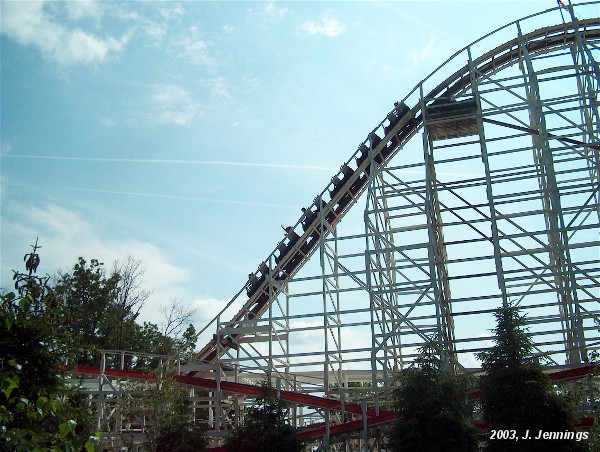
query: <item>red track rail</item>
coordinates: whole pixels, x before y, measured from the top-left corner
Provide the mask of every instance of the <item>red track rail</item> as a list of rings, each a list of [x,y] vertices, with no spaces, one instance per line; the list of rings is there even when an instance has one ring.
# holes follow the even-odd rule
[[[285,401],[309,407],[343,411],[362,416],[362,408],[359,404],[347,403],[342,405],[341,401],[290,391],[277,391],[277,397]],[[600,366],[591,364],[553,372],[547,374],[551,380],[556,381],[578,379],[600,371]],[[264,395],[260,387],[253,385],[223,381],[220,385],[222,391],[258,397]],[[105,369],[103,374],[111,377],[150,380],[157,379],[157,374],[153,372],[146,372],[133,370]],[[379,415],[373,408],[367,408],[367,413],[366,423],[368,427],[392,422],[395,418],[395,412],[380,409]],[[218,385],[216,380],[191,376],[177,375],[173,379],[181,384],[211,389],[217,389]],[[330,426],[329,433],[333,435],[364,429],[364,419],[358,419]],[[317,438],[323,436],[326,432],[326,428],[323,424],[315,427],[308,426],[297,435],[301,438]],[[73,369],[67,369],[69,373],[92,375],[100,375],[102,371],[98,367],[84,366],[78,366]],[[591,426],[594,422],[593,418],[583,418],[579,420],[581,427]],[[481,395],[481,391],[473,391],[468,398],[472,400],[478,399]],[[486,429],[486,424],[481,420],[474,423],[481,429]],[[216,452],[222,449],[209,449]]]
[[[600,366],[595,364],[587,364],[574,368],[566,369],[554,372],[548,373],[547,375],[550,380],[557,381],[564,381],[578,379],[586,376],[595,374],[600,373]],[[470,400],[478,400],[481,396],[481,390],[477,390],[471,392],[468,396]]]
[[[290,391],[282,390],[277,393],[280,399],[301,405],[349,412],[355,414],[362,414],[362,409],[360,405],[352,403],[346,403],[342,405],[341,401]],[[577,379],[590,375],[600,373],[600,366],[596,364],[588,364],[580,366],[548,373],[548,378],[554,381],[563,381]],[[221,386],[222,391],[259,397],[263,395],[261,388],[255,385],[222,381]],[[111,377],[152,380],[157,378],[157,374],[153,372],[146,372],[134,370],[106,369],[103,374]],[[176,375],[174,380],[178,383],[210,389],[217,389],[217,380],[192,376]],[[89,366],[78,366],[74,368],[66,368],[65,371],[76,374],[101,375],[100,368]],[[476,399],[480,397],[481,391],[474,391],[469,394],[469,399]],[[371,408],[367,408],[367,416],[377,416],[376,411]]]
[[[291,391],[277,391],[277,397],[282,400],[310,407],[328,409],[362,415],[362,408],[359,404],[350,403],[342,404],[340,401]],[[77,374],[96,375],[104,374],[111,377],[150,380],[157,379],[157,374],[153,372],[147,372],[132,370],[106,369],[102,373],[100,368],[88,366],[78,366],[73,369],[68,369],[69,372]],[[221,382],[220,387],[222,391],[259,397],[264,395],[260,387],[253,385],[229,382]],[[366,422],[368,427],[391,422],[395,419],[395,412],[380,409],[379,415],[373,408],[367,408],[367,415]],[[180,375],[175,375],[174,380],[181,384],[211,389],[217,389],[217,382],[212,379]],[[339,434],[364,429],[364,419],[358,419],[330,426],[330,434]],[[326,431],[326,426],[320,425],[314,428],[308,427],[297,436],[305,439],[322,437]],[[214,452],[226,451],[222,448],[208,449]]]
[[[310,407],[328,409],[338,411],[343,411],[354,414],[362,415],[362,407],[354,403],[347,403],[343,404],[338,400],[325,398],[291,391],[282,390],[277,392],[277,398],[289,402]],[[259,397],[264,395],[260,387],[255,385],[222,381],[220,384],[221,391],[252,396]],[[105,369],[104,374],[111,377],[124,378],[153,380],[157,378],[157,374],[152,372],[145,372],[133,370]],[[175,375],[174,380],[181,384],[211,389],[217,389],[218,385],[216,380],[191,376]],[[68,371],[77,374],[85,374],[100,375],[100,369],[95,367],[85,366],[79,366]],[[377,414],[373,408],[367,408],[367,416],[376,416]],[[379,413],[390,414],[394,412],[383,411]]]
[[[362,408],[359,404],[349,403],[342,405],[341,401],[290,391],[277,391],[277,397],[282,400],[306,406],[347,412],[358,415],[362,415]],[[373,408],[367,408],[366,419],[351,420],[343,423],[330,425],[329,430],[329,435],[336,435],[364,429],[366,424],[367,428],[391,423],[397,418],[393,411],[381,410],[378,415]],[[155,380],[157,376],[156,372],[147,372],[132,370],[106,369],[102,373],[100,368],[88,366],[78,366],[72,369],[66,369],[69,373],[92,375],[98,375],[103,374],[111,377],[150,380]],[[590,364],[575,368],[557,371],[548,374],[549,379],[557,381],[581,378],[599,371],[599,366]],[[260,387],[253,385],[223,381],[220,385],[222,391],[259,397],[264,395]],[[181,384],[211,389],[217,389],[218,385],[216,380],[191,376],[177,375],[173,379]],[[321,424],[315,426],[308,426],[299,431],[298,437],[304,439],[318,438],[326,435],[326,426]],[[594,423],[594,418],[580,418],[579,427],[591,427]],[[477,427],[484,430],[489,427],[484,421],[474,421]],[[468,397],[473,400],[480,397],[480,391],[474,391]],[[212,452],[226,452],[226,448],[220,447],[207,449]]]

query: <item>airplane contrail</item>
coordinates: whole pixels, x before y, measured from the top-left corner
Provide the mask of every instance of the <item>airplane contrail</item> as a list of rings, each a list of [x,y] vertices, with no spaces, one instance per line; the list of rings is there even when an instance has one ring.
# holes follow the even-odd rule
[[[248,167],[305,170],[324,171],[336,173],[339,169],[335,167],[270,163],[259,163],[245,162],[223,161],[197,160],[157,159],[114,158],[94,157],[83,157],[49,156],[13,154],[5,154],[0,157],[5,158],[40,159],[53,160],[76,161],[120,163],[136,163],[159,164],[182,164],[203,165]],[[470,173],[448,172],[440,171],[437,175],[446,175],[470,177],[478,177],[478,174]],[[418,170],[398,169],[397,172],[403,174],[424,174],[422,170]]]
[[[96,189],[76,187],[60,186],[54,188],[75,191],[119,195],[160,198],[194,202],[202,202],[224,204],[230,204],[261,207],[276,208],[290,208],[297,209],[297,206],[274,204],[265,203],[250,201],[226,200],[226,199],[207,198],[162,194],[158,193],[140,192],[118,191],[114,190]]]
[[[112,158],[98,157],[77,157],[32,155],[7,154],[0,157],[5,158],[39,159],[46,160],[80,161],[93,162],[124,163],[170,164],[203,165],[226,166],[251,167],[264,168],[291,169],[298,170],[331,171],[335,171],[336,167],[331,167],[308,165],[296,165],[290,164],[268,163],[239,162],[229,161],[191,160],[161,159]]]

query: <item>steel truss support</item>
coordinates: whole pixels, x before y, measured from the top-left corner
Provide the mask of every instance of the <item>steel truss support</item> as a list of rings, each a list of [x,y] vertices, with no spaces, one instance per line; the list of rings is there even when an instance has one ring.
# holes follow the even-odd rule
[[[344,381],[342,375],[342,341],[340,328],[341,322],[339,314],[340,308],[340,292],[339,277],[340,271],[338,263],[338,248],[336,228],[328,223],[321,211],[319,215],[321,221],[319,250],[322,286],[323,328],[324,359],[323,366],[323,380],[325,397],[330,397],[334,387],[338,389],[343,404],[344,401]],[[330,449],[330,426],[334,416],[330,410],[324,410],[325,425],[326,429],[322,444],[326,451]],[[330,231],[330,238],[325,238],[324,230]],[[339,417],[336,420],[337,424],[342,421]]]
[[[402,360],[399,352],[401,344],[398,329],[401,325],[397,299],[393,236],[390,232],[390,220],[386,204],[385,187],[382,173],[373,166],[372,170],[374,174],[371,179],[367,197],[367,206],[365,211],[366,243],[365,259],[367,271],[366,275],[370,301],[371,331],[372,348],[371,353],[371,379],[373,388],[389,387],[393,378],[393,373],[402,367]],[[376,388],[375,406],[378,410],[382,402]]]
[[[413,363],[421,345],[437,337],[449,370],[460,372],[480,366],[475,355],[493,342],[494,310],[513,302],[526,314],[528,331],[538,353],[570,379],[589,374],[592,366],[577,365],[600,348],[600,257],[599,152],[600,140],[600,72],[597,61],[600,19],[578,20],[570,10],[573,23],[547,27],[547,16],[527,18],[535,23],[527,34],[528,21],[517,21],[462,50],[413,89],[368,136],[320,194],[255,273],[214,320],[201,331],[209,336],[196,361],[177,377],[181,384],[201,387],[202,411],[206,410],[214,445],[222,445],[226,433],[243,421],[244,405],[259,394],[253,384],[268,380],[280,398],[290,403],[290,422],[321,451],[385,451],[384,429],[394,419],[390,409],[395,373]],[[97,426],[103,430],[122,429],[123,419],[111,403],[111,394],[124,395],[118,380],[106,372],[104,356],[97,379],[91,380],[90,393],[98,407]],[[366,203],[363,212],[352,208],[360,199]],[[125,370],[125,357],[110,366]],[[135,371],[125,373],[133,378],[147,378]],[[412,139],[421,132],[421,141]]]
[[[544,107],[537,75],[533,67],[533,63],[526,45],[521,39],[523,59],[520,65],[524,77],[529,109],[530,127],[538,133],[532,136],[535,166],[537,170],[548,238],[548,248],[552,273],[554,278],[557,296],[564,328],[566,352],[569,364],[578,364],[588,359],[576,286],[575,270],[572,263],[568,235],[561,202],[561,195],[557,180],[553,151],[549,142]],[[523,36],[519,28],[519,37]],[[578,88],[581,80],[578,76]]]
[[[216,382],[216,389],[210,393],[209,409],[210,415],[210,425],[214,430],[217,444],[220,444],[220,437],[243,421],[243,399],[229,395],[225,396],[221,388],[221,381],[239,381],[240,367],[245,372],[258,375],[259,381],[266,381],[272,386],[281,389],[293,389],[293,378],[289,373],[289,346],[288,342],[289,322],[289,299],[287,283],[269,272],[267,276],[268,283],[267,290],[271,301],[265,316],[257,318],[249,312],[241,319],[223,323],[217,318],[216,342],[217,346],[216,360],[210,373]]]
[[[284,258],[280,244],[267,259],[268,275],[254,292],[237,294],[222,312],[234,321],[218,322],[217,334],[198,355],[215,366],[215,377],[230,380],[232,372],[254,380],[265,375],[274,384],[340,401],[344,406],[359,402],[380,412],[389,407],[395,373],[412,364],[421,345],[437,337],[449,369],[459,372],[480,366],[475,356],[493,343],[494,311],[510,303],[518,305],[526,316],[528,330],[537,352],[554,366],[575,365],[586,360],[588,351],[597,350],[600,291],[599,141],[600,130],[598,50],[600,19],[548,26],[547,13],[511,24],[462,50],[413,89],[380,124],[375,127],[293,227],[299,238]],[[365,425],[362,432],[342,437],[334,433],[337,422],[362,421],[359,413],[306,406],[295,411],[293,423],[300,427],[324,423],[320,447],[325,450],[375,450],[384,446],[376,427]],[[229,402],[219,400],[218,387],[213,409],[222,427],[233,421],[228,418]],[[363,193],[364,211],[350,209]],[[421,141],[412,139],[421,132]]]
[[[578,86],[582,128],[581,137],[583,142],[598,145],[600,134],[600,105],[598,101],[598,96],[600,92],[600,64],[594,59],[593,51],[599,51],[586,42],[582,35],[579,21],[571,7],[569,11],[572,20],[576,27],[575,32],[577,37],[571,48],[571,53],[578,80]],[[600,169],[599,158],[599,153],[586,146],[584,150],[590,165],[590,177],[593,183],[598,183],[598,173]]]
[[[500,245],[500,234],[498,226],[498,213],[495,204],[492,179],[489,156],[486,142],[481,105],[481,99],[478,87],[479,76],[473,63],[472,56],[469,48],[467,52],[469,60],[469,74],[471,82],[471,90],[475,101],[476,109],[476,117],[481,159],[484,167],[485,189],[489,210],[489,216],[491,231],[491,243],[492,241],[498,288],[499,288],[501,296],[502,306],[506,307],[508,304],[508,298],[503,266],[502,259],[502,249]]]
[[[421,102],[423,114],[423,147],[426,191],[425,198],[425,212],[427,219],[427,228],[429,240],[428,256],[430,281],[432,286],[435,303],[437,328],[436,334],[441,350],[447,355],[440,357],[447,367],[454,370],[457,366],[455,347],[454,329],[451,306],[451,294],[447,264],[448,257],[443,232],[443,223],[438,196],[438,181],[436,174],[434,152],[434,143],[430,131],[430,121],[427,114],[426,100],[421,86]]]

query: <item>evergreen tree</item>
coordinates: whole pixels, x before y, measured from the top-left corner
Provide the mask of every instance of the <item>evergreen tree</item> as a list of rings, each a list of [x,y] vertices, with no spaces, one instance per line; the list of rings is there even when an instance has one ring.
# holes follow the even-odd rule
[[[563,432],[575,432],[574,419],[571,407],[566,398],[558,395],[549,379],[544,373],[538,358],[534,356],[532,343],[524,328],[525,320],[519,313],[517,307],[509,305],[496,311],[495,346],[479,354],[484,374],[481,379],[482,397],[481,401],[484,419],[496,433],[496,438],[487,437],[486,451],[525,451],[529,452],[542,451],[574,451],[587,449],[587,442],[568,439],[536,439],[540,433]],[[497,432],[507,435],[509,439],[498,438]]]
[[[284,402],[274,396],[274,390],[267,382],[263,382],[262,387],[263,396],[256,399],[254,405],[246,411],[243,425],[236,429],[231,436],[227,438],[225,445],[228,452],[299,452],[305,449],[302,442],[297,436],[296,430],[286,422],[286,412],[287,408]]]
[[[477,450],[478,434],[471,421],[471,408],[465,403],[470,383],[466,377],[458,376],[443,368],[440,345],[435,341],[431,341],[423,346],[413,366],[400,372],[396,380],[397,387],[394,391],[394,405],[398,418],[388,438],[391,451],[439,451],[468,452]]]

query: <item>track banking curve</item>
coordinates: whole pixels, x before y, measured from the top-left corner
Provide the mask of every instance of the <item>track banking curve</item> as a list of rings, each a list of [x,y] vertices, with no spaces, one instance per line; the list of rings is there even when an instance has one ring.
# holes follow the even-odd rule
[[[581,41],[600,41],[600,18],[578,20],[572,15],[573,21],[539,29],[508,41],[474,59],[457,70],[422,97],[423,100],[410,107],[405,102],[415,91],[422,87],[424,80],[402,101],[396,103],[394,108],[370,133],[327,185],[304,212],[295,225],[286,229],[287,235],[260,265],[258,271],[249,275],[248,283],[239,291],[215,319],[207,324],[203,331],[216,322],[242,292],[246,291],[249,299],[230,321],[221,326],[234,325],[245,319],[251,320],[261,316],[268,309],[270,301],[279,293],[282,284],[295,275],[316,250],[321,239],[327,237],[335,226],[355,203],[368,186],[370,176],[376,166],[385,167],[423,125],[424,116],[429,108],[439,105],[449,106],[456,112],[462,108],[462,102],[454,102],[455,97],[468,91],[473,79],[480,80],[519,62],[526,54],[537,55],[568,47]],[[218,339],[215,335],[195,356],[201,362],[213,362],[225,350],[232,347],[244,332],[234,332]],[[448,62],[466,49],[470,49],[471,44],[455,54],[428,77],[443,69]],[[596,64],[593,69],[596,77],[600,80],[600,70]],[[567,137],[548,136],[552,139],[570,141]],[[515,124],[496,123],[501,126],[519,128]],[[487,36],[512,25],[518,24],[518,20],[491,33]],[[598,149],[598,145],[586,144],[590,148]],[[527,133],[536,134],[536,130],[528,129]]]

